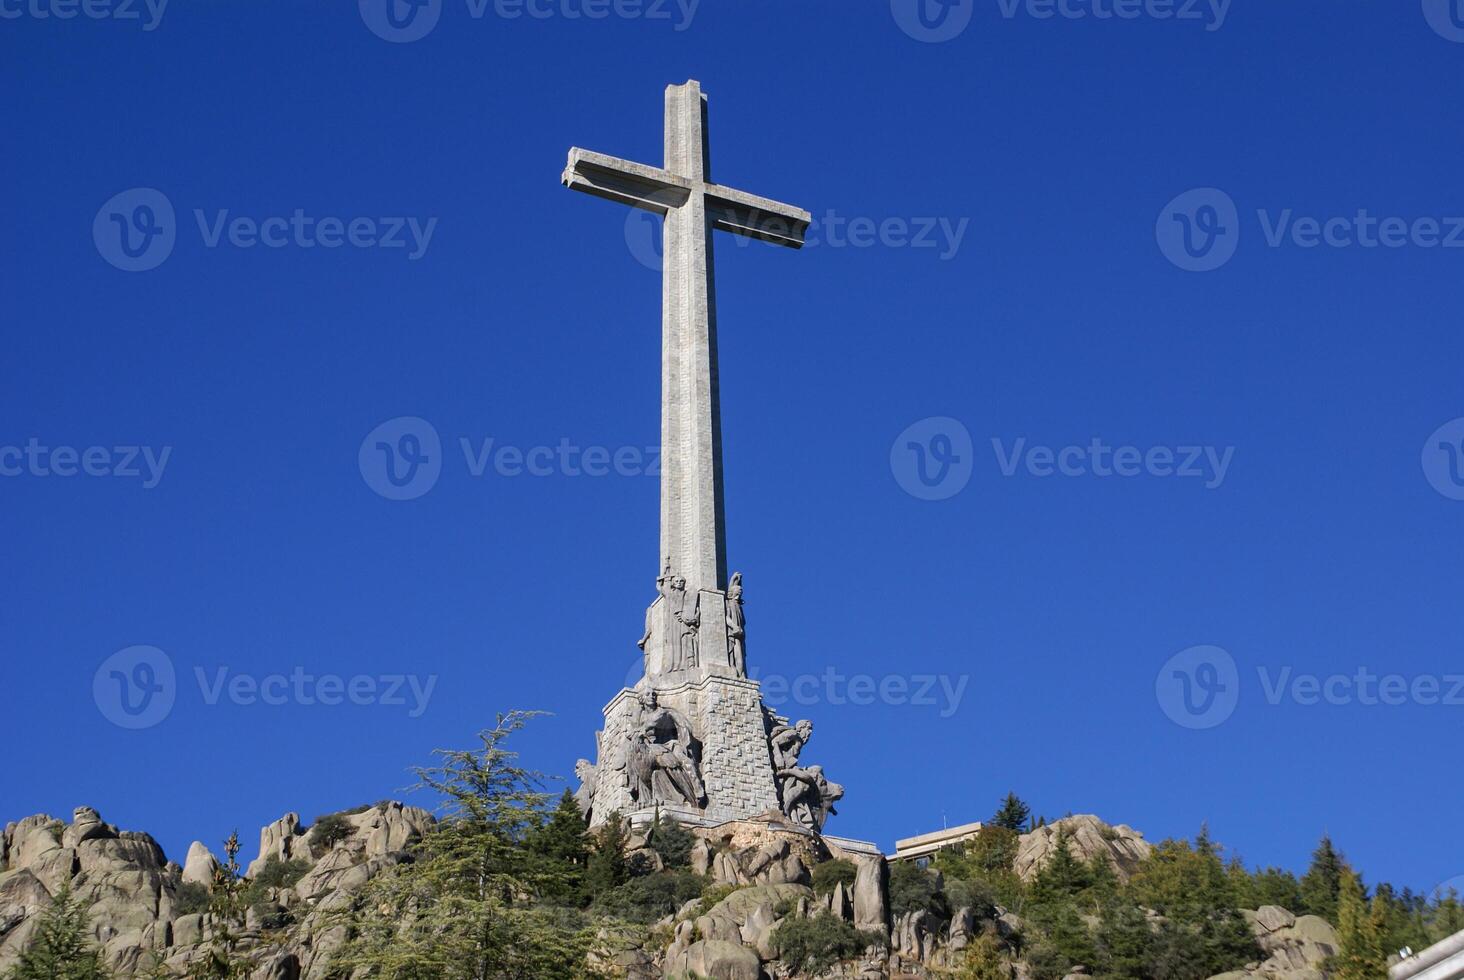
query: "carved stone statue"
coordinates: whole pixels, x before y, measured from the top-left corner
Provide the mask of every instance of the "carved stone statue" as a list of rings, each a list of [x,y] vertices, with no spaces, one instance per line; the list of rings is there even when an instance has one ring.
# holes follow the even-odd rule
[[[649,749],[641,731],[635,725],[627,731],[625,738],[625,775],[630,797],[645,806],[654,802],[652,784],[653,772]]]
[[[770,743],[775,771],[797,768],[802,749],[811,738],[813,727],[811,721],[805,719],[792,726],[785,724],[776,725],[769,734]]]
[[[643,635],[639,640],[637,644],[640,649],[646,652],[654,631],[654,612],[656,601],[647,607],[645,618],[645,627]],[[668,595],[672,578],[669,557],[665,568],[656,581],[656,589],[659,600],[669,601]]]
[[[827,780],[821,766],[816,765],[806,768],[794,768],[781,771],[778,776],[785,814],[805,828],[816,833],[821,832],[829,816],[837,813],[833,805],[844,796],[844,787]]]
[[[726,625],[729,644],[729,653],[731,665],[740,677],[746,677],[745,622],[743,607],[743,595],[742,572],[735,572],[731,578],[726,598]]]
[[[656,692],[652,690],[639,695],[639,708],[632,735],[643,746],[647,775],[643,778],[650,791],[636,796],[641,805],[663,802],[684,802],[696,808],[702,807],[707,799],[690,724],[680,712],[660,705]]]
[[[692,669],[699,666],[698,633],[700,624],[699,595],[691,596],[686,592],[686,579],[678,575],[672,581],[670,594],[676,619],[681,629],[670,670]]]
[[[596,785],[597,774],[595,765],[586,759],[578,759],[575,765],[575,772],[581,782],[581,787],[575,792],[575,800],[587,821],[591,819]]]
[[[792,726],[783,719],[772,717],[768,723],[772,726],[768,736],[774,770],[783,811],[788,817],[810,831],[820,833],[829,816],[835,813],[834,805],[844,794],[844,787],[826,780],[821,766],[802,767],[800,763],[801,753],[812,736],[813,726],[809,720],[801,720]]]
[[[638,736],[636,719],[632,718],[630,724],[610,739],[608,729],[606,734],[610,743],[602,755],[601,763],[596,775],[596,791],[610,784],[606,774],[631,800],[650,802],[650,774],[649,757],[643,742]]]

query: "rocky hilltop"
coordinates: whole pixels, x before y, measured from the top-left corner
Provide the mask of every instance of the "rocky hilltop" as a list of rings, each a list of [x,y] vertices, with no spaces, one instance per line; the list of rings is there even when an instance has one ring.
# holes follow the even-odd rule
[[[818,836],[793,832],[772,821],[742,821],[695,833],[688,870],[713,882],[706,898],[691,901],[647,931],[645,940],[620,941],[598,964],[611,974],[646,980],[686,977],[752,980],[809,976],[780,960],[773,934],[784,921],[829,915],[852,926],[870,941],[864,954],[831,967],[821,975],[853,978],[930,977],[961,964],[966,948],[979,939],[1010,954],[1008,973],[1019,980],[1031,976],[1020,956],[1023,919],[1000,906],[952,908],[947,921],[923,909],[892,916],[889,865],[877,856],[846,852]],[[220,922],[208,908],[209,891],[218,878],[219,856],[195,842],[181,865],[168,859],[152,836],[108,825],[93,808],[79,807],[68,822],[38,814],[7,825],[0,839],[0,975],[18,960],[56,896],[67,890],[89,907],[91,929],[108,965],[121,976],[156,975],[163,967],[181,976],[205,958]],[[330,816],[307,828],[293,812],[260,830],[258,852],[243,872],[254,897],[236,937],[247,951],[252,980],[323,980],[332,976],[331,955],[344,938],[338,915],[381,870],[409,858],[410,848],[434,827],[434,817],[423,809],[388,801]],[[1323,963],[1337,948],[1337,935],[1326,921],[1269,905],[1244,914],[1263,956],[1219,980],[1323,980]],[[1124,881],[1154,850],[1138,831],[1085,815],[1069,817],[1020,836],[1012,869],[1029,882],[1053,859],[1060,841],[1079,863],[1101,859]],[[628,842],[629,860],[659,870],[662,858],[634,833]],[[835,860],[848,872],[830,887],[814,889],[817,869]]]

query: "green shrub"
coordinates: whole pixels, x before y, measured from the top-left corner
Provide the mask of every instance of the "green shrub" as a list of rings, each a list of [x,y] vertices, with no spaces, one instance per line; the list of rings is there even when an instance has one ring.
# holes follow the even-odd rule
[[[187,881],[180,884],[174,895],[173,907],[176,914],[183,915],[208,912],[211,901],[211,893],[206,886],[198,882]]]
[[[276,856],[271,856],[257,874],[250,879],[250,886],[261,888],[278,888],[291,887],[301,879],[311,868],[311,862],[304,859],[281,860]]]
[[[265,928],[281,928],[291,920],[288,914],[281,911],[278,906],[269,896],[269,890],[290,887],[299,881],[311,867],[311,863],[303,859],[281,860],[275,856],[271,856],[257,874],[250,879],[240,892],[240,898],[242,905],[255,911],[260,917]]]
[[[884,937],[877,933],[859,931],[842,919],[825,912],[814,918],[789,918],[779,925],[771,937],[771,943],[779,958],[794,970],[815,974],[822,974],[838,962],[856,957],[870,947],[884,942]]]
[[[308,842],[312,852],[327,852],[337,843],[350,837],[356,829],[345,813],[334,813],[318,818],[310,829],[308,837]]]
[[[30,946],[22,952],[16,965],[4,975],[13,980],[110,980],[113,976],[91,934],[87,904],[73,895],[68,884],[62,886],[50,907],[41,914]]]
[[[936,920],[944,921],[950,918],[949,904],[941,890],[938,876],[910,862],[897,862],[891,867],[889,893],[892,914],[896,917],[923,910]]]
[[[984,934],[975,938],[967,948],[961,962],[960,969],[956,976],[956,980],[1008,980],[1012,975],[1010,960],[1001,944],[994,936]]]
[[[970,881],[954,878],[946,878],[944,890],[950,909],[956,911],[965,908],[971,909],[976,916],[983,919],[995,917],[995,906],[999,904],[995,891],[989,884],[978,879]]]
[[[690,901],[701,898],[707,887],[706,879],[683,870],[670,870],[631,879],[595,897],[592,907],[593,912],[635,923],[649,924],[674,913]]]
[[[857,878],[858,872],[857,866],[850,861],[839,859],[825,862],[815,867],[812,872],[812,883],[816,894],[825,895],[832,893],[840,883],[847,888],[852,888]]]
[[[635,878],[644,877],[655,873],[659,870],[656,858],[644,851],[637,851],[631,853],[627,860],[627,867],[630,877]]]
[[[694,835],[674,822],[662,820],[658,814],[648,834],[648,846],[661,857],[667,868],[681,868],[688,867],[690,863],[690,854],[696,839]]]

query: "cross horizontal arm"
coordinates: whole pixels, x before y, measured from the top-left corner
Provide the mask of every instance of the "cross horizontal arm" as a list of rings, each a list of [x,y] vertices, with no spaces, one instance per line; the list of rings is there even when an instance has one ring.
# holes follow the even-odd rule
[[[687,201],[692,189],[692,182],[662,169],[572,147],[561,179],[564,186],[600,197],[663,215],[671,208],[679,207]]]
[[[802,247],[812,216],[805,210],[733,189],[709,183],[706,187],[708,213],[715,227],[725,231],[797,249]]]

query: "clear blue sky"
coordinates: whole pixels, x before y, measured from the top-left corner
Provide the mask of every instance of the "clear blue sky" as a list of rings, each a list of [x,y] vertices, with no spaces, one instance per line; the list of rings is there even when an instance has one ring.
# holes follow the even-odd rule
[[[347,3],[173,1],[158,23],[35,16],[37,0],[3,0],[5,119],[0,447],[171,449],[160,479],[44,475],[28,461],[0,480],[0,657],[1,820],[88,804],[124,827],[152,831],[174,858],[239,826],[252,856],[257,828],[290,809],[312,816],[393,794],[434,747],[463,745],[502,708],[550,710],[520,743],[533,765],[568,775],[630,668],[657,566],[655,478],[471,474],[460,445],[648,447],[657,441],[659,276],[636,257],[621,207],[562,190],[557,179],[571,144],[659,163],[662,87],[695,76],[710,95],[716,177],[839,218],[969,220],[956,249],[819,244],[800,253],[718,239],[730,564],[746,573],[750,660],[761,673],[970,676],[958,710],[902,704],[792,706],[818,727],[807,754],[849,789],[832,832],[880,841],[986,816],[1012,788],[1049,816],[1092,811],[1160,838],[1210,828],[1250,862],[1301,867],[1324,829],[1368,876],[1424,889],[1464,872],[1456,751],[1464,705],[1269,702],[1261,677],[1395,672],[1410,681],[1464,671],[1459,625],[1464,505],[1431,487],[1419,455],[1436,428],[1462,415],[1461,249],[1269,246],[1259,216],[1440,218],[1464,214],[1458,88],[1464,48],[1431,28],[1418,3],[1234,2],[1223,21],[1052,17],[980,0],[969,28],[940,44],[902,32],[887,0],[705,0],[693,17],[572,19],[577,2],[554,0],[550,17],[508,19],[450,0],[422,40],[389,44]],[[1234,448],[1223,479],[1004,475],[993,445],[1091,446]],[[403,705],[209,703],[194,674],[263,677],[308,674],[437,676],[425,712]],[[427,248],[210,246],[198,222],[291,215],[389,230],[385,218],[437,219]],[[427,419],[443,441],[439,482],[417,500],[388,501],[364,479],[357,452],[374,426],[402,415]],[[109,722],[92,685],[105,659],[137,643],[164,650],[178,674],[173,708],[159,724],[132,731]],[[890,464],[896,436],[927,417],[957,418],[972,436],[970,485],[943,501],[904,492]],[[1172,656],[1202,643],[1226,649],[1239,671],[1233,715],[1203,731],[1172,722],[1155,688]],[[1208,273],[1182,270],[1159,247],[1168,202],[1195,188],[1221,188],[1237,208],[1235,257]],[[151,271],[123,272],[102,255],[113,195],[153,187],[175,208],[174,250]]]

